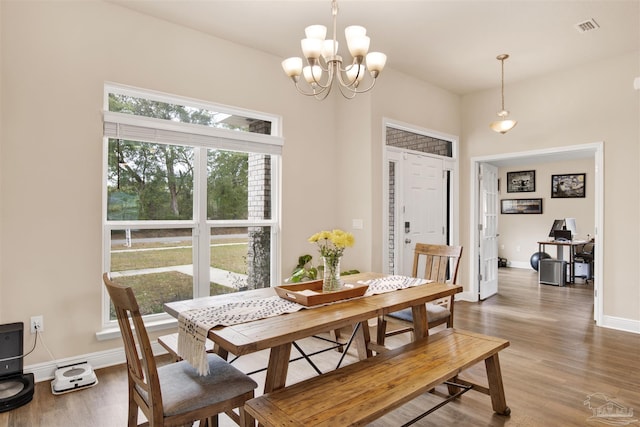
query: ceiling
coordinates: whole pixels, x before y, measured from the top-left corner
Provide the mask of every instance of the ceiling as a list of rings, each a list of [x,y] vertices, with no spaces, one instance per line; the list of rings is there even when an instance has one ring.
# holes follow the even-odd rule
[[[385,52],[388,57],[387,66],[461,95],[498,87],[500,83],[500,63],[495,57],[506,52],[511,56],[505,63],[505,85],[560,70],[583,66],[640,49],[640,0],[617,1],[577,0],[466,0],[389,0],[385,1],[355,0],[338,1],[338,39],[341,51],[345,51],[343,31],[347,25],[361,25],[366,27],[371,38],[371,50]],[[331,35],[331,2],[327,0],[298,0],[278,1],[256,0],[105,0],[145,14],[281,57],[301,56],[300,43],[305,27],[312,24],[324,24]],[[576,24],[594,19],[599,29],[581,33],[576,28]]]

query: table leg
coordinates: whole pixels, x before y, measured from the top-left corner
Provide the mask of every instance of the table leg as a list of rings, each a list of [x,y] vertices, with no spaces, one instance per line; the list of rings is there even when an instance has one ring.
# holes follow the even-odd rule
[[[421,304],[412,307],[412,312],[414,332],[414,341],[428,336],[428,324],[426,308],[426,304]]]
[[[575,283],[575,263],[574,259],[575,251],[575,245],[571,244],[569,248],[569,257],[570,263],[569,261],[570,279],[570,283]]]
[[[264,392],[266,393],[283,388],[285,387],[292,344],[288,343],[275,347],[271,348],[267,370],[266,374]]]
[[[360,322],[360,326],[357,331],[354,339],[359,359],[362,360],[373,356],[373,352],[369,347],[370,337],[370,333],[368,323],[368,321]],[[354,329],[356,326],[354,324]]]
[[[214,353],[221,357],[223,360],[227,360],[228,358],[228,351],[223,348],[217,343],[214,342]]]
[[[504,415],[509,415],[511,411],[506,402],[498,354],[497,353],[492,356],[484,360],[486,369],[490,395],[493,409],[496,413]]]

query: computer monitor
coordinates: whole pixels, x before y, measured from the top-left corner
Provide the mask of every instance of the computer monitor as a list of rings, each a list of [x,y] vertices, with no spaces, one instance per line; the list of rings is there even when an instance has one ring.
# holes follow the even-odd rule
[[[554,231],[557,230],[563,230],[565,225],[565,220],[563,219],[555,219],[551,229],[548,237],[552,238],[556,237],[554,235]]]
[[[567,242],[572,240],[571,230],[554,230],[554,240],[558,242]]]
[[[576,238],[577,231],[576,224],[576,219],[574,218],[565,218],[565,226],[566,230],[570,230],[571,231],[572,239]]]

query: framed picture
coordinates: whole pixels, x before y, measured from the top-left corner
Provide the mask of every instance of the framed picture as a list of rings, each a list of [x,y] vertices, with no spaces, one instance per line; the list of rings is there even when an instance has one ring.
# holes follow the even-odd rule
[[[541,197],[536,199],[501,199],[501,214],[542,214],[542,201]]]
[[[527,171],[507,172],[507,193],[522,192],[535,192],[535,171],[533,170]]]
[[[586,173],[579,173],[577,174],[570,174],[552,175],[551,184],[551,198],[585,198]]]

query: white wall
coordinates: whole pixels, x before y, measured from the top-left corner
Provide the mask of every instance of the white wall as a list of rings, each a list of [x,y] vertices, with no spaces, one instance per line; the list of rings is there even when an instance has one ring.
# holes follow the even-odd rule
[[[637,277],[637,265],[640,258],[640,193],[636,184],[639,180],[640,110],[639,93],[632,88],[633,78],[640,72],[639,51],[626,55],[506,86],[505,91],[507,107],[519,122],[516,128],[504,135],[497,134],[489,130],[488,125],[495,117],[496,106],[500,95],[498,91],[486,91],[469,95],[463,98],[463,124],[461,202],[463,214],[461,227],[463,244],[469,245],[469,216],[464,216],[470,209],[469,169],[464,167],[472,158],[500,153],[514,153],[604,141],[604,230],[599,231],[597,242],[603,246],[603,314],[612,320],[623,319],[636,331],[640,331],[640,287]],[[462,281],[470,288],[470,278],[463,276]]]
[[[533,253],[538,252],[538,241],[548,240],[548,234],[554,219],[575,218],[577,226],[577,239],[587,239],[587,235],[595,236],[594,158],[545,163],[539,163],[499,168],[499,176],[501,183],[499,199],[542,198],[543,214],[500,214],[498,222],[499,226],[499,256],[507,258],[511,266],[522,268],[530,268],[530,258]],[[551,174],[586,173],[585,198],[551,198]],[[535,170],[536,174],[536,183],[535,192],[517,193],[507,193],[506,172]],[[547,251],[551,256],[556,257],[554,249],[548,246]]]

